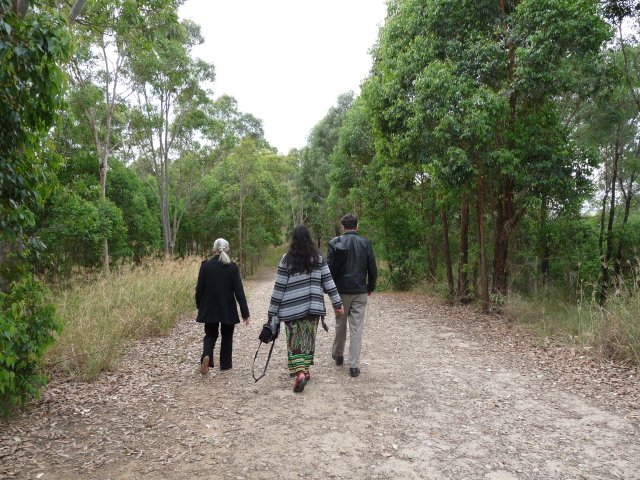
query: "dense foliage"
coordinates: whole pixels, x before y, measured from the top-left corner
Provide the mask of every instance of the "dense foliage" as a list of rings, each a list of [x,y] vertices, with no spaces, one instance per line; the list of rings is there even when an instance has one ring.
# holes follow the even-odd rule
[[[43,9],[22,18],[12,10],[12,1],[2,0],[0,4],[0,349],[0,413],[7,413],[16,404],[37,393],[37,387],[43,380],[37,371],[38,363],[46,347],[53,339],[52,335],[59,327],[53,307],[44,300],[46,288],[30,274],[30,259],[43,248],[39,241],[26,235],[25,230],[34,225],[36,212],[45,202],[51,191],[58,158],[52,150],[48,133],[55,120],[56,113],[63,105],[64,74],[60,67],[69,57],[69,39],[64,20],[54,12]]]
[[[214,98],[212,87],[215,77],[213,66],[193,57],[191,49],[203,41],[199,26],[188,20],[180,21],[176,12],[181,2],[105,0],[88,3],[73,28],[75,53],[67,67],[69,83],[67,107],[52,139],[64,161],[58,176],[60,185],[30,233],[41,238],[48,248],[39,269],[53,278],[65,278],[75,267],[100,268],[105,272],[122,261],[139,261],[148,255],[206,255],[215,237],[230,239],[233,253],[244,271],[251,271],[267,246],[280,243],[285,191],[276,173],[285,170],[286,161],[265,142],[261,121],[250,114],[238,111],[236,100],[226,95]]]
[[[479,298],[486,309],[514,289],[526,292],[557,284],[569,297],[586,288],[606,296],[606,290],[632,277],[637,268],[637,238],[631,233],[637,213],[637,150],[636,47],[620,28],[618,41],[611,41],[614,30],[637,11],[622,2],[609,2],[603,11],[598,1],[446,1],[406,0],[389,2],[388,15],[373,52],[374,66],[359,96],[348,109],[332,151],[329,201],[337,211],[356,210],[363,218],[388,265],[388,279],[397,288],[407,288],[422,280],[445,281],[449,297],[463,300]],[[623,202],[614,199],[615,191],[622,192]],[[614,215],[619,202],[624,213]]]
[[[0,353],[0,400],[5,411],[36,392],[38,360],[59,326],[38,276],[63,286],[78,268],[104,272],[107,285],[110,271],[128,263],[143,263],[148,256],[206,256],[214,239],[225,236],[244,274],[252,272],[269,245],[281,243],[288,229],[304,222],[320,246],[339,231],[339,218],[349,210],[359,215],[361,232],[372,238],[383,267],[383,287],[406,289],[427,281],[436,285],[453,301],[478,302],[484,310],[503,303],[512,291],[532,295],[553,290],[566,300],[605,302],[638,293],[640,235],[638,118],[640,111],[640,48],[633,34],[638,32],[638,2],[611,0],[389,0],[387,18],[372,49],[373,66],[358,95],[344,93],[310,132],[306,146],[282,156],[265,139],[261,120],[239,109],[235,98],[215,95],[215,66],[193,57],[193,48],[204,41],[198,25],[177,16],[181,0],[100,0],[74,3],[72,25],[57,12],[57,2],[32,2],[29,12],[18,12],[17,2],[0,0]]]
[[[74,7],[75,24],[58,13],[56,2],[14,2],[3,0],[0,6],[0,195],[0,405],[3,413],[35,394],[44,378],[38,375],[39,360],[60,326],[52,305],[47,300],[47,290],[34,274],[64,286],[78,268],[101,269],[105,274],[122,262],[139,261],[157,253],[206,256],[215,237],[227,237],[232,243],[232,254],[246,273],[252,271],[268,246],[281,243],[287,207],[284,177],[291,175],[291,161],[277,154],[264,138],[260,119],[238,111],[236,100],[228,96],[214,98],[211,88],[214,77],[214,67],[192,57],[190,48],[203,41],[197,24],[178,20],[177,9],[181,2],[113,0],[90,1],[84,10]]]

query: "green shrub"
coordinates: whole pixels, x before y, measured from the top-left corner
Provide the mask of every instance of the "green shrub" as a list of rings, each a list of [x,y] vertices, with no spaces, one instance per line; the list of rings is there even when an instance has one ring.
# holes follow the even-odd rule
[[[108,239],[110,257],[114,260],[131,256],[131,250],[127,242],[127,231],[122,211],[110,200],[87,200],[72,191],[62,189],[53,196],[44,228],[39,233],[42,239],[47,246],[53,263],[59,272],[68,275],[74,266],[93,267],[100,264],[102,257],[103,240]]]
[[[47,346],[52,343],[54,333],[60,330],[61,326],[56,316],[54,306],[45,302],[46,288],[27,274],[21,281],[12,283],[8,292],[4,293],[0,292],[0,414],[8,416],[16,405],[24,404],[27,400],[38,395],[38,388],[44,384],[46,379],[38,373],[38,366]]]

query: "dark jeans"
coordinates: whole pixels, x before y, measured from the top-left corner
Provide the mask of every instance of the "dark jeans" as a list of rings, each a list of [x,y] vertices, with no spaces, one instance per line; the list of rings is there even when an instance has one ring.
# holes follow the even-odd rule
[[[219,324],[222,336],[220,350],[220,366],[221,370],[232,369],[232,356],[233,334],[235,325],[229,325],[218,323],[206,323],[204,326],[205,335],[203,339],[203,352],[201,358],[201,363],[205,356],[209,355],[209,363],[210,367],[214,367],[213,356],[213,351],[219,335]]]

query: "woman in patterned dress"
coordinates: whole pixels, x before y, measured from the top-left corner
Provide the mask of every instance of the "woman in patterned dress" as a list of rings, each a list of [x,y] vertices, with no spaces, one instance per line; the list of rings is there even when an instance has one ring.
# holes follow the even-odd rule
[[[278,316],[286,333],[289,374],[295,378],[294,392],[302,392],[310,377],[309,369],[314,363],[315,341],[319,320],[326,315],[324,300],[325,292],[329,297],[337,315],[344,313],[341,300],[327,264],[316,248],[307,228],[301,225],[294,229],[289,249],[279,263],[274,287],[268,313],[269,317]]]

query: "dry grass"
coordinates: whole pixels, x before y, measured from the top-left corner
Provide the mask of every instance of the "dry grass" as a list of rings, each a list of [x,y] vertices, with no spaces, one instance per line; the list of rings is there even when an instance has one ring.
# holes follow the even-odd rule
[[[194,291],[201,259],[190,258],[182,261],[150,261],[142,266],[123,268],[107,277],[100,277],[93,281],[73,281],[70,287],[58,292],[53,300],[63,321],[64,330],[56,342],[47,352],[46,363],[50,368],[61,369],[73,376],[88,379],[94,378],[100,371],[110,369],[114,361],[121,355],[127,340],[167,334],[181,316],[195,310]]]
[[[503,309],[504,313],[510,317],[529,324],[538,331],[543,340],[551,338],[557,339],[591,349],[606,357],[621,363],[640,365],[640,291],[631,292],[627,291],[610,297],[605,307],[601,307],[594,299],[587,302],[571,304],[550,293],[534,298],[525,298],[515,295],[510,295]]]
[[[640,365],[640,292],[635,292],[635,295],[628,294],[610,299],[605,309],[599,309],[595,310],[598,326],[598,341],[601,351],[607,356],[615,360],[623,362],[630,362]]]

